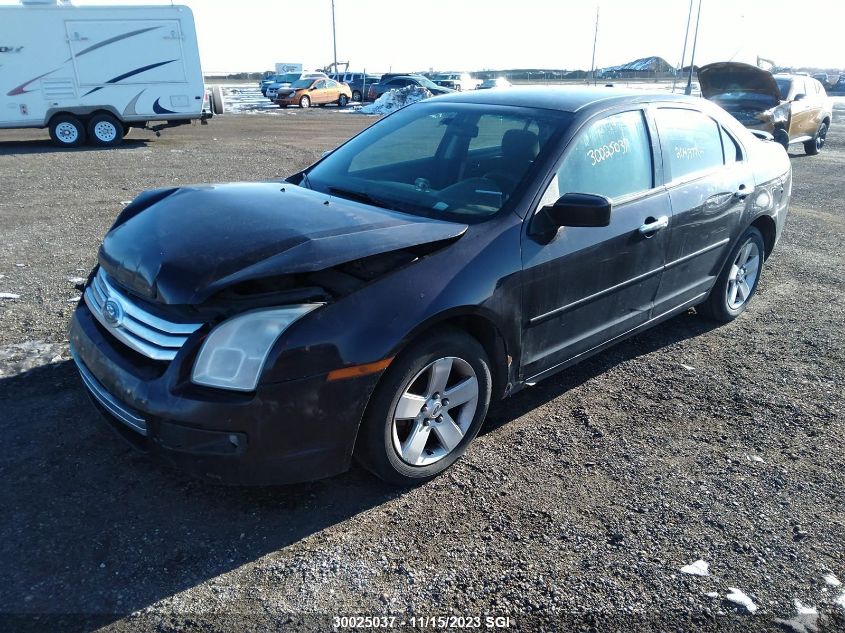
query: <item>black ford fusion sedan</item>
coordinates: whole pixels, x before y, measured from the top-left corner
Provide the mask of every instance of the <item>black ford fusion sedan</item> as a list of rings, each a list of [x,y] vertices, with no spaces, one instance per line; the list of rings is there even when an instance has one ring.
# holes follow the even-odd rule
[[[745,311],[784,225],[791,193],[791,167],[781,145],[757,138],[713,103],[688,97],[613,90],[515,88],[508,91],[475,91],[426,100],[390,115],[287,181],[178,187],[144,192],[121,212],[106,236],[70,330],[72,353],[95,404],[129,441],[199,476],[227,482],[266,484],[315,479],[346,471],[353,457],[384,479],[404,485],[428,480],[455,462],[478,432],[491,403],[691,307],[707,316],[727,322]]]

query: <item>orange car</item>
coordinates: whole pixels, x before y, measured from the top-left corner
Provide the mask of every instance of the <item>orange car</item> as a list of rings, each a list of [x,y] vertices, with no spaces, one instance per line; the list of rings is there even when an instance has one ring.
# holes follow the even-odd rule
[[[325,105],[333,102],[342,107],[346,106],[352,97],[350,88],[345,84],[326,78],[304,78],[293,83],[290,88],[280,88],[274,101],[281,107],[286,107],[290,105],[297,105],[302,108],[307,108],[313,105]]]

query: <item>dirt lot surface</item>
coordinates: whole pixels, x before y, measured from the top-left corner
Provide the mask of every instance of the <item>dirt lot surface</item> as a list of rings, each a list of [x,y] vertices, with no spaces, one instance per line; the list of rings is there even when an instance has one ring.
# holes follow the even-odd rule
[[[290,174],[373,121],[329,110],[218,117],[210,125],[170,130],[160,138],[140,132],[116,150],[54,151],[42,131],[0,132],[0,292],[20,297],[0,299],[0,433],[5,443],[0,460],[0,630],[264,630],[294,626],[330,631],[332,615],[394,615],[396,624],[413,616],[454,615],[471,616],[510,615],[510,630],[641,629],[845,630],[845,542],[845,486],[843,404],[845,349],[843,297],[845,228],[845,121],[839,112],[824,152],[816,158],[793,152],[795,195],[786,233],[764,271],[758,295],[745,316],[719,328],[690,312],[493,407],[485,429],[462,460],[442,478],[412,491],[390,489],[359,468],[328,481],[271,489],[220,488],[188,479],[127,448],[97,416],[68,357],[66,332],[80,283],[94,264],[99,241],[122,205],[146,188],[184,183],[275,178]],[[681,573],[681,568],[700,559],[710,564],[707,577]],[[755,604],[756,613],[725,598],[738,588]]]

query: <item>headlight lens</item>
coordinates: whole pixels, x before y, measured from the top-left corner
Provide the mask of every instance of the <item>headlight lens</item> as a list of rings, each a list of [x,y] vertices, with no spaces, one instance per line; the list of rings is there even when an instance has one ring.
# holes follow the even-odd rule
[[[241,391],[251,391],[255,389],[270,350],[277,339],[290,325],[323,304],[305,304],[244,313],[228,320],[215,327],[204,342],[194,365],[192,380],[195,384]]]

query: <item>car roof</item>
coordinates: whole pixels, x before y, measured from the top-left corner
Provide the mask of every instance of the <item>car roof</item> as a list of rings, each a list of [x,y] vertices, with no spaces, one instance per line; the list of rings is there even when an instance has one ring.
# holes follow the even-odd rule
[[[645,103],[653,101],[673,101],[700,104],[700,98],[674,94],[668,92],[602,87],[564,86],[515,86],[506,91],[471,91],[456,93],[438,97],[438,101],[445,101],[480,104],[548,109],[574,113],[586,109],[601,109],[627,103]]]

